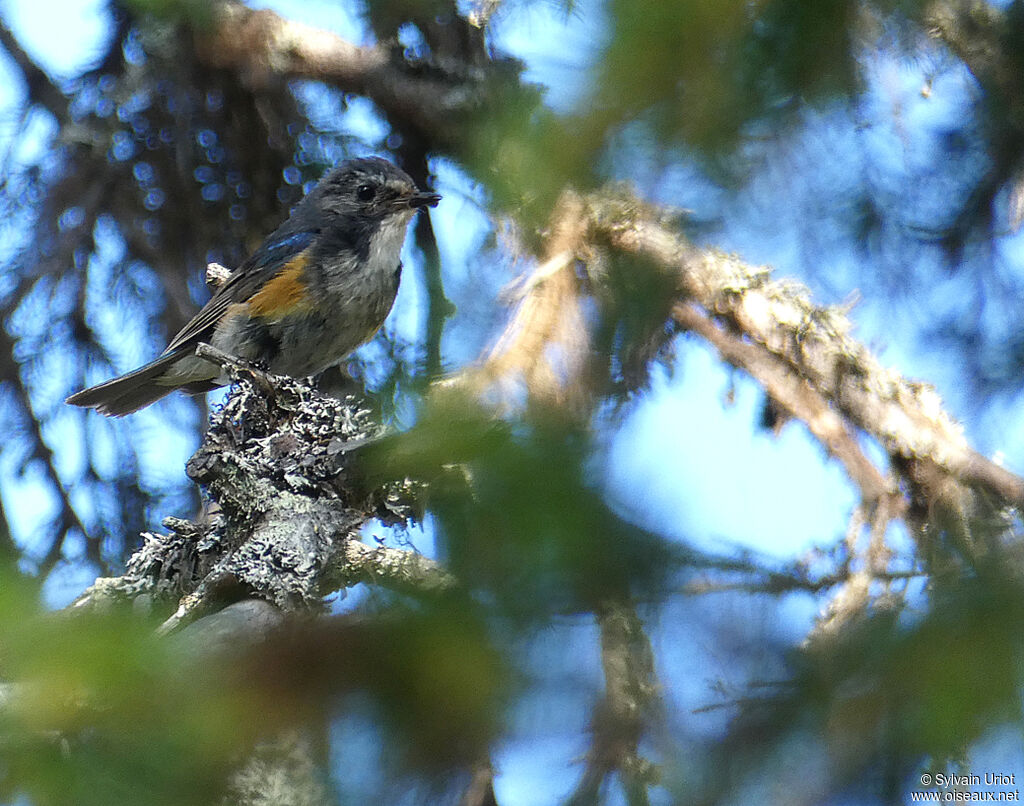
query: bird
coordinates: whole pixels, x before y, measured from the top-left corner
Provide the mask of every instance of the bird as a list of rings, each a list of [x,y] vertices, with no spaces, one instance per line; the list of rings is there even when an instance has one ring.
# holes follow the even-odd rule
[[[386,159],[370,157],[346,160],[327,173],[292,210],[290,215],[217,289],[203,308],[180,330],[160,356],[136,370],[71,395],[65,402],[111,416],[122,416],[144,408],[177,389],[196,395],[230,382],[221,367],[194,354],[201,342],[237,358],[264,364],[271,373],[300,377],[316,374],[337,363],[376,334],[392,308],[401,276],[400,254],[409,224],[416,212],[438,205],[441,195],[419,189],[407,173]]]

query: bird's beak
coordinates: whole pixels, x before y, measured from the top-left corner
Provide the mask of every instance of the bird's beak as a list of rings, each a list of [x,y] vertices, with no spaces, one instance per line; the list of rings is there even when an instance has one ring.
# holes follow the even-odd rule
[[[438,193],[417,191],[407,198],[407,203],[409,207],[416,209],[422,209],[428,207],[435,207],[443,197]]]

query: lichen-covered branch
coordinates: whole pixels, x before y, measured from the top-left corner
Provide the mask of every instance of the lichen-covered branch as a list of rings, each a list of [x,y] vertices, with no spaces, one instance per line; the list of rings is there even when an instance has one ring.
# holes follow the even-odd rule
[[[606,239],[613,248],[645,256],[678,275],[680,296],[693,301],[761,350],[784,361],[854,427],[876,438],[887,451],[911,461],[927,459],[964,483],[980,485],[1011,504],[1024,503],[1024,479],[972,450],[961,428],[942,408],[941,400],[932,387],[905,379],[897,371],[884,367],[872,353],[850,335],[853,326],[843,310],[815,305],[806,289],[796,283],[772,280],[768,268],[750,266],[735,256],[712,250],[698,250],[667,223],[662,213],[628,195],[612,193],[590,197],[587,208],[594,236]]]
[[[680,293],[726,323],[753,344],[784,361],[855,426],[875,436],[888,451],[908,457],[929,457],[962,478],[977,477],[978,456],[971,450],[959,425],[943,411],[939,397],[930,386],[909,381],[881,365],[877,358],[849,335],[853,325],[841,310],[814,305],[806,289],[793,282],[771,280],[769,269],[746,264],[737,257],[714,250],[698,250],[660,219],[656,211],[627,196],[594,196],[589,210],[595,231],[617,249],[646,256],[678,274]],[[1024,481],[1005,470],[1001,472],[999,493],[1012,501],[1024,501]]]
[[[876,357],[850,335],[853,327],[844,310],[814,305],[807,290],[797,283],[773,280],[768,268],[751,266],[732,255],[695,248],[677,229],[669,212],[646,204],[627,191],[614,188],[583,197],[568,190],[556,206],[541,263],[524,284],[517,310],[482,367],[463,376],[469,381],[501,387],[511,381],[522,381],[532,399],[562,405],[569,401],[584,406],[584,418],[597,401],[586,373],[591,338],[579,313],[588,292],[600,301],[614,291],[606,288],[609,261],[625,254],[650,261],[674,281],[675,302],[668,315],[678,328],[694,333],[712,344],[727,362],[751,375],[779,410],[802,421],[831,456],[837,457],[861,492],[861,501],[851,516],[847,539],[849,560],[816,635],[831,634],[866,609],[873,582],[891,582],[886,534],[892,520],[905,517],[913,532],[922,537],[935,519],[959,526],[961,547],[970,549],[970,521],[978,512],[972,488],[1012,508],[1024,503],[1024,479],[973,450],[931,386],[913,382],[882,366]],[[892,463],[884,472],[867,457],[858,441],[865,433],[887,449]],[[582,267],[587,283],[576,276]]]
[[[836,411],[829,406],[827,400],[780,358],[717,324],[707,312],[692,303],[679,302],[673,309],[673,317],[680,327],[702,337],[716,348],[724,360],[750,374],[777,405],[803,422],[828,452],[842,463],[851,479],[858,485],[865,500],[875,501],[885,496],[899,496],[894,480],[886,479],[874,464],[865,456],[849,426]]]
[[[752,374],[775,400],[803,419],[828,451],[839,457],[868,500],[893,493],[894,485],[866,460],[854,441],[857,430],[873,436],[892,455],[911,463],[929,462],[964,484],[977,485],[1013,505],[1024,503],[1024,479],[971,449],[960,426],[944,411],[938,394],[927,384],[910,381],[886,366],[850,335],[853,327],[844,310],[816,305],[798,282],[772,280],[769,268],[748,265],[734,255],[694,247],[675,227],[668,212],[646,204],[627,191],[613,189],[583,197],[568,191],[555,210],[548,254],[528,282],[519,307],[484,367],[488,379],[517,374],[525,379],[529,390],[545,399],[556,399],[550,384],[571,384],[576,378],[564,368],[581,367],[589,341],[584,333],[564,338],[566,310],[580,305],[573,272],[577,262],[586,268],[593,287],[600,288],[602,249],[647,258],[675,277],[679,303],[671,311],[677,321],[712,342],[730,362]],[[550,370],[550,348],[554,344],[562,357],[561,373]],[[578,317],[571,324],[584,327]]]
[[[373,581],[409,592],[435,595],[455,585],[451,576],[426,559],[400,549],[372,548],[361,543],[360,527],[375,516],[396,524],[411,517],[412,486],[391,485],[383,489],[365,489],[352,462],[351,445],[361,445],[381,432],[379,427],[357,401],[323,397],[303,382],[272,376],[202,345],[204,357],[221,362],[240,384],[222,409],[215,413],[203,443],[186,466],[191,479],[204,486],[217,506],[217,514],[198,524],[174,518],[164,520],[172,535],[148,535],[142,548],[129,560],[126,576],[113,580],[100,580],[75,603],[80,607],[113,598],[133,599],[143,594],[163,600],[179,599],[177,609],[162,627],[168,633],[233,600],[253,596],[272,603],[285,612],[318,611],[326,594],[359,581]]]
[[[372,547],[362,542],[347,541],[342,552],[337,555],[337,566],[331,572],[347,586],[359,583],[376,584],[396,591],[423,596],[433,596],[452,591],[457,585],[457,579],[438,563],[413,551],[382,546]]]

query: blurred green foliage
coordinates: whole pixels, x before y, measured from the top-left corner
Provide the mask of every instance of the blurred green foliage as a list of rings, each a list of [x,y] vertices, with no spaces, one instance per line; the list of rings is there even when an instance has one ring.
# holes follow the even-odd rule
[[[0,581],[0,677],[9,682],[0,693],[0,798],[4,803],[25,795],[41,806],[198,804],[219,802],[231,773],[256,745],[292,728],[320,733],[349,696],[367,697],[381,720],[394,770],[435,775],[483,758],[496,733],[501,705],[511,678],[481,621],[464,602],[436,601],[409,609],[396,604],[383,613],[286,622],[281,628],[247,639],[241,635],[218,651],[155,634],[157,622],[126,606],[97,611],[50,613],[37,606],[38,592],[32,584],[6,575]]]
[[[649,602],[661,599],[681,562],[683,547],[653,535],[617,516],[604,500],[590,471],[594,446],[592,433],[553,411],[535,410],[525,419],[513,424],[495,421],[490,410],[469,397],[451,392],[430,396],[414,428],[377,444],[368,460],[383,477],[425,479],[429,484],[429,508],[436,518],[444,563],[469,590],[483,596],[482,601],[496,606],[496,615],[534,625],[561,614],[595,611],[606,601],[634,595]]]
[[[886,35],[893,45],[911,23],[919,23],[926,4],[917,0],[888,0],[866,3],[855,0],[711,0],[613,0],[606,4],[609,31],[584,92],[573,112],[559,116],[543,105],[541,95],[530,96],[519,85],[509,88],[474,121],[470,163],[492,191],[499,207],[514,207],[527,224],[541,226],[558,192],[568,184],[584,191],[609,178],[604,169],[623,129],[639,130],[657,155],[699,158],[718,180],[740,184],[748,179],[751,165],[742,152],[752,141],[781,138],[802,124],[807,106],[845,103],[863,88],[861,61],[870,42]]]
[[[708,764],[724,770],[728,758],[734,772],[713,784],[721,791],[702,793],[712,803],[726,791],[762,777],[778,777],[776,751],[805,740],[803,766],[810,769],[824,763],[836,788],[853,787],[865,797],[900,803],[906,789],[919,789],[916,778],[925,763],[944,770],[949,759],[964,758],[972,744],[1000,725],[1013,725],[1019,732],[1022,720],[1020,693],[1023,682],[1024,589],[1019,578],[994,567],[981,576],[962,579],[956,587],[941,593],[925,612],[879,612],[828,637],[819,637],[808,650],[791,654],[793,676],[777,695],[755,698],[743,704],[726,742],[711,753]]]
[[[0,795],[6,802],[26,794],[34,804],[171,804],[211,802],[222,786],[235,754],[252,738],[252,719],[243,716],[254,704],[229,695],[209,666],[198,670],[167,641],[156,638],[152,619],[141,619],[128,608],[116,608],[104,614],[47,613],[37,606],[37,591],[7,572],[0,583],[0,674],[10,688],[0,711],[0,744],[4,748],[0,779]]]
[[[0,691],[0,800],[26,796],[39,805],[215,803],[222,797],[228,774],[256,745],[288,729],[319,730],[355,696],[370,704],[383,730],[379,737],[391,774],[439,776],[477,761],[503,732],[509,709],[528,682],[523,661],[515,656],[524,612],[537,619],[539,607],[590,607],[573,597],[609,596],[628,571],[607,568],[615,552],[599,541],[582,546],[565,530],[590,528],[587,519],[559,495],[565,491],[563,467],[543,471],[509,447],[506,460],[522,466],[506,477],[521,489],[510,496],[548,497],[543,526],[510,516],[503,525],[497,511],[465,504],[460,513],[467,525],[492,527],[474,547],[461,535],[445,542],[454,562],[471,569],[488,566],[473,589],[416,602],[384,601],[362,613],[292,623],[221,654],[182,651],[183,643],[154,635],[155,622],[126,607],[86,613],[50,613],[37,606],[38,590],[28,579],[5,574],[0,592],[0,676],[13,682]],[[709,804],[773,769],[775,749],[809,738],[833,780],[886,798],[899,796],[904,778],[924,761],[956,757],[994,726],[1021,723],[1024,592],[1020,579],[995,565],[937,594],[927,611],[879,612],[790,656],[791,677],[772,694],[745,700],[724,742],[709,744],[695,757],[721,772],[710,781],[700,775],[680,785],[679,796]],[[565,445],[542,452],[548,461],[572,455]],[[494,469],[486,467],[472,478],[485,479]],[[440,518],[451,529],[447,503]]]

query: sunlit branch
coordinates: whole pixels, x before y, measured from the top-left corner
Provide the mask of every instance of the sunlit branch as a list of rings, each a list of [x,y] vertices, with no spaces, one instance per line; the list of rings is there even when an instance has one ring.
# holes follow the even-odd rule
[[[615,194],[590,196],[588,214],[596,237],[606,238],[613,248],[644,256],[678,274],[681,294],[725,322],[758,349],[785,362],[852,425],[873,436],[888,452],[914,462],[925,457],[960,481],[979,485],[1012,504],[1024,503],[1024,480],[971,449],[960,426],[946,413],[936,392],[928,385],[907,380],[893,370],[886,368],[862,345],[848,335],[854,327],[842,310],[813,305],[805,288],[795,283],[772,281],[768,269],[747,265],[736,257],[713,250],[698,250],[664,221],[663,213],[630,196]]]
[[[46,73],[21,46],[17,39],[3,21],[0,19],[0,47],[4,48],[21,73],[26,87],[26,92],[30,102],[41,106],[58,119],[67,113],[67,99]]]
[[[374,547],[351,539],[337,556],[334,572],[349,585],[359,582],[379,585],[396,591],[425,596],[433,596],[453,590],[457,583],[456,578],[438,563],[412,550],[380,546]]]
[[[762,387],[775,403],[803,422],[829,453],[841,462],[852,480],[859,486],[863,500],[875,501],[885,496],[899,497],[895,482],[887,479],[864,454],[857,442],[856,436],[842,418],[815,389],[808,384],[791,366],[774,354],[715,323],[705,311],[691,303],[681,301],[672,310],[673,317],[679,326],[700,336],[713,345],[725,361],[751,375]],[[900,510],[895,508],[893,515],[898,517]]]
[[[401,59],[394,59],[384,46],[357,46],[328,31],[287,19],[267,9],[253,10],[234,0],[222,0],[213,8],[214,23],[211,29],[198,32],[198,53],[211,65],[238,70],[256,85],[272,77],[309,78],[326,82],[343,91],[364,95],[374,101],[391,121],[411,131],[428,134],[431,142],[438,145],[461,142],[463,134],[459,124],[466,114],[479,106],[490,89],[485,75],[480,71],[466,70],[459,74],[442,73],[438,69],[420,70]]]

